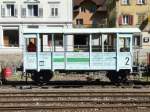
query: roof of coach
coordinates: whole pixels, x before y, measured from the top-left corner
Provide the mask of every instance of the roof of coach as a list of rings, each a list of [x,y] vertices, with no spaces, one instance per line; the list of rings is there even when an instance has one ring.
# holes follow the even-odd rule
[[[23,29],[23,33],[33,33],[31,34],[36,33],[58,33],[73,34],[84,34],[99,33],[139,33],[141,32],[139,28],[56,28],[50,29],[46,28],[44,29]]]

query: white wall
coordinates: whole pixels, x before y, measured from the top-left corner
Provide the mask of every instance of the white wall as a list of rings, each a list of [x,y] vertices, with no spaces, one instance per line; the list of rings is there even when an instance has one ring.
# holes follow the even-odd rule
[[[72,21],[73,12],[72,9],[72,0],[38,0],[41,2],[36,4],[39,4],[39,7],[43,8],[43,17],[32,17],[32,19],[27,17],[23,18],[21,16],[21,7],[26,7],[26,4],[28,3],[23,3],[28,0],[1,0],[0,1],[0,5],[2,6],[3,3],[7,1],[10,1],[10,3],[13,1],[14,1],[17,6],[18,12],[18,16],[16,17],[11,18],[9,17],[1,17],[1,7],[0,8],[0,23],[9,22],[9,23],[12,22],[18,23],[21,22],[40,22],[44,23],[42,22],[55,23],[71,23]],[[60,3],[60,7],[59,12],[60,10],[60,16],[58,17],[50,17],[50,9],[49,2],[58,2]],[[35,0],[31,0],[29,1],[33,1]]]

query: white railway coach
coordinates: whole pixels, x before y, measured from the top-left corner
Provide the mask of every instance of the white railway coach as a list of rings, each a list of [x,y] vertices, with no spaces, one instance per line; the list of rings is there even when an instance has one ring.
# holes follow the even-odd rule
[[[133,55],[132,50],[132,37],[134,33],[138,33],[141,31],[137,28],[88,28],[84,29],[72,28],[68,29],[62,28],[58,28],[56,29],[23,29],[24,42],[23,63],[23,67],[24,73],[32,73],[32,79],[36,82],[40,82],[40,83],[49,81],[53,77],[53,72],[58,70],[71,71],[107,71],[107,75],[110,79],[110,80],[115,82],[126,81],[126,77],[129,72],[132,72]],[[73,38],[74,42],[68,43],[67,38]]]

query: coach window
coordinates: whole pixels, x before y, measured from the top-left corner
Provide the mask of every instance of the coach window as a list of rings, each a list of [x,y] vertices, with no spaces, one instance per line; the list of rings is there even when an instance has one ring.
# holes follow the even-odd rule
[[[92,37],[92,52],[102,52],[102,42],[101,44],[102,40],[102,36],[101,38],[100,34],[93,34]]]
[[[41,52],[53,51],[52,50],[52,34],[42,34],[40,35],[41,45]]]
[[[113,34],[107,34],[107,37],[103,38],[104,42],[104,52],[115,52],[116,50],[116,42],[115,44],[116,40],[116,35],[112,33]]]
[[[123,37],[121,37],[119,40],[120,52],[130,52],[130,38],[125,37],[127,38]]]
[[[54,36],[53,40],[54,39],[53,41],[55,42],[52,42],[52,34],[48,34],[45,38],[44,36],[45,40],[44,38],[43,41],[41,45],[43,46],[41,48],[43,49],[40,51],[62,51],[63,47],[63,35],[61,34],[53,34]]]
[[[29,52],[36,52],[36,39],[34,38],[29,38],[27,39],[26,40],[26,51]]]
[[[54,37],[54,44],[56,47],[60,47],[61,46],[62,48],[63,44],[63,38],[61,34],[55,34]]]
[[[63,46],[63,38],[62,34],[43,34],[39,37],[41,37],[41,52],[53,51],[57,51],[61,50],[62,52]],[[52,39],[53,36],[53,41]]]
[[[88,52],[89,50],[89,35],[83,34],[76,34],[74,37],[74,51],[77,52]]]

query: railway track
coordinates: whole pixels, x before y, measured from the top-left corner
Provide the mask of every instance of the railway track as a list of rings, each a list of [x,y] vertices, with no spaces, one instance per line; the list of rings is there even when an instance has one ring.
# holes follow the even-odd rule
[[[37,90],[31,91],[27,90],[26,92],[25,90],[19,91],[21,90],[13,91],[1,91],[0,94],[0,112],[6,111],[9,112],[27,112],[31,111],[32,112],[36,111],[37,112],[47,112],[51,111],[62,112],[99,112],[101,111],[105,112],[109,111],[114,112],[120,111],[118,112],[132,112],[136,110],[139,112],[149,112],[150,110],[150,91],[140,90],[126,90],[120,91],[119,89],[117,90],[95,90],[97,89],[89,90],[83,90],[79,89],[69,90],[65,89],[61,90],[56,90],[50,89],[52,90]]]

